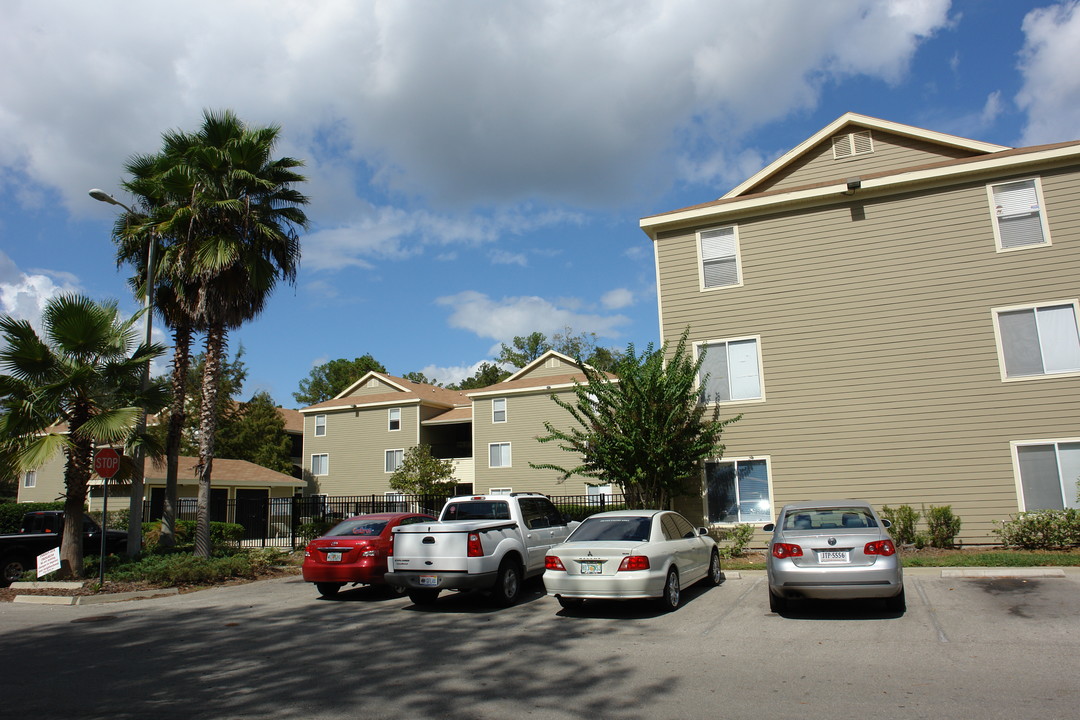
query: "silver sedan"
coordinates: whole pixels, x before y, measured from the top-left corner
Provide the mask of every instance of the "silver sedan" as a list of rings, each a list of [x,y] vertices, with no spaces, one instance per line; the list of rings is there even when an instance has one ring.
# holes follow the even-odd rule
[[[580,606],[586,599],[621,599],[658,598],[663,610],[676,610],[680,604],[680,589],[703,579],[711,585],[719,585],[723,578],[717,546],[705,528],[696,528],[679,513],[656,510],[627,510],[601,513],[589,517],[578,526],[565,542],[550,549],[545,560],[544,584],[548,594],[556,597],[564,608]]]
[[[799,598],[836,599],[883,598],[889,611],[903,613],[906,608],[901,559],[887,530],[889,523],[881,519],[868,502],[853,500],[834,500],[790,504],[782,507],[776,524],[768,523],[761,529],[773,532],[766,561],[771,611],[779,613],[786,610],[789,600]]]

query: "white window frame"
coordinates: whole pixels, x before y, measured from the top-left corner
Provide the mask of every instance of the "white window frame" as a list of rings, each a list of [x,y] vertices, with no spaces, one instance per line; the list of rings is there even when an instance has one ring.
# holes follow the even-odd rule
[[[500,487],[496,488],[489,488],[488,495],[510,495],[513,491],[511,487]]]
[[[498,424],[507,422],[508,418],[508,413],[507,411],[508,403],[506,398],[496,398],[492,400],[492,423]],[[500,411],[502,416],[499,420],[499,415]],[[498,407],[501,403],[501,409]]]
[[[1040,177],[1033,177],[1012,179],[1007,181],[987,184],[986,189],[995,244],[997,253],[1020,251],[1050,246],[1052,242],[1046,212]],[[1033,183],[1041,229],[1044,242],[1021,245],[1004,248],[1000,228],[1000,209],[997,204],[994,194],[995,189],[1007,185],[1020,183],[1029,182]]]
[[[403,448],[399,448],[395,449],[387,449],[384,454],[384,474],[391,474],[399,468],[403,462],[404,450]],[[394,461],[394,465],[393,469],[388,469],[390,466],[391,453],[393,453]]]
[[[326,432],[327,414],[319,414],[314,416],[314,437],[322,437],[326,436]]]
[[[776,506],[773,495],[773,470],[770,455],[757,455],[753,456],[737,456],[706,459],[704,463],[731,463],[748,462],[764,461],[766,470],[769,508],[769,519],[747,522],[739,520],[733,522],[729,521],[713,522],[709,521],[709,503],[708,499],[707,470],[703,463],[702,468],[702,515],[711,526],[719,526],[728,527],[741,524],[747,524],[762,525],[775,519]],[[735,490],[737,495],[739,491],[737,479]]]
[[[1073,299],[1043,302],[1034,304],[1000,307],[991,309],[992,318],[999,364],[1000,377],[1003,382],[1018,382],[1063,377],[1075,377],[1080,376],[1080,366],[1075,369],[1040,373],[1036,374],[1010,376],[1006,367],[1004,342],[1000,326],[1000,315],[1006,313],[1033,310],[1038,321],[1038,310],[1069,306],[1073,309],[1074,320],[1077,324],[1077,338],[1080,343],[1080,301]],[[1040,357],[1045,358],[1044,348],[1040,346]]]
[[[388,432],[399,432],[402,427],[402,412],[400,407],[388,409]],[[395,422],[397,422],[397,428],[393,427]]]
[[[488,444],[488,454],[489,468],[508,468],[512,467],[512,442],[497,442]],[[492,458],[492,447],[503,447],[505,446],[506,450],[505,457],[507,462],[505,464],[493,465],[491,464]]]
[[[697,268],[699,279],[699,291],[706,292],[729,289],[743,286],[744,282],[741,258],[740,234],[738,225],[731,224],[703,229],[695,233],[695,244],[697,259]],[[707,286],[705,276],[705,259],[702,249],[702,234],[719,231],[731,228],[733,236],[736,283],[712,286]]]
[[[317,477],[321,477],[329,475],[329,453],[315,453],[311,455],[311,462],[310,466],[312,475]],[[316,472],[316,458],[323,458],[322,465],[323,465],[322,472]]]
[[[1014,441],[1010,442],[1010,449],[1014,472],[1014,477],[1019,511],[1027,511],[1027,502],[1024,491],[1020,465],[1019,449],[1024,447],[1047,446],[1054,446],[1058,467],[1058,479],[1063,507],[1068,508],[1080,505],[1077,501],[1077,486],[1076,479],[1063,477],[1061,471],[1060,446],[1067,444],[1080,444],[1080,436],[1070,438],[1044,439]]]
[[[24,489],[35,488],[36,486],[36,470],[30,470],[24,473],[22,486]]]
[[[754,342],[756,349],[757,375],[759,396],[755,397],[739,398],[717,401],[708,398],[707,404],[716,404],[725,405],[751,403],[763,403],[766,399],[765,384],[763,366],[763,354],[761,336],[757,335],[698,341],[693,343],[694,358],[695,362],[700,356],[702,347],[724,344],[725,348],[732,343]],[[701,386],[701,377],[700,372],[695,381],[699,392],[703,390]],[[730,393],[730,373],[729,375],[729,395]]]

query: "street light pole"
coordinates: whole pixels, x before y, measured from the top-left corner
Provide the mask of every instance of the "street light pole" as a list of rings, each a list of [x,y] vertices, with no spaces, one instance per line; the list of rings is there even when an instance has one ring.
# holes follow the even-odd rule
[[[135,475],[132,479],[129,512],[127,551],[128,555],[133,557],[142,550],[142,538],[141,534],[144,498],[145,454],[142,444],[137,444],[134,451],[133,462],[135,466]],[[144,324],[144,343],[147,347],[151,344],[154,285],[154,257],[155,245],[152,235],[148,241],[147,265],[145,273]],[[132,209],[102,190],[96,188],[89,190],[89,195],[96,200],[119,206],[132,215],[137,215]],[[137,436],[141,436],[145,433],[147,422],[147,411],[144,404],[136,429]],[[150,358],[143,369],[142,388],[144,394],[150,385]],[[104,487],[107,494],[107,482]]]

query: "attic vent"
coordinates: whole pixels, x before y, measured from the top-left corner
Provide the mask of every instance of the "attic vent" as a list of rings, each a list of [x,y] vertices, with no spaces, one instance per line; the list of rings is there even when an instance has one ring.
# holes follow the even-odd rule
[[[832,146],[834,159],[842,159],[856,155],[867,154],[874,152],[872,137],[869,130],[865,130],[832,137]]]
[[[372,388],[377,388],[381,385],[378,380],[373,378],[367,382],[367,387]]]
[[[545,367],[550,368],[557,368],[561,366],[561,363],[559,359],[554,357],[548,359],[545,364]]]

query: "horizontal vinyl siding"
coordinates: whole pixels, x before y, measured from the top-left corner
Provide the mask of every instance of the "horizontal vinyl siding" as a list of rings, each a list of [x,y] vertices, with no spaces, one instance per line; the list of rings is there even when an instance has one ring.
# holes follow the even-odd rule
[[[676,339],[688,323],[694,340],[760,335],[766,403],[722,405],[723,417],[744,413],[742,420],[727,427],[724,439],[729,457],[769,455],[775,504],[838,495],[863,497],[877,504],[950,505],[963,521],[962,537],[971,542],[993,542],[992,525],[1019,510],[1009,442],[1015,440],[1080,436],[1079,377],[1053,377],[1002,383],[990,308],[1080,298],[1080,180],[1076,173],[1058,172],[1041,176],[1054,246],[998,254],[984,182],[918,195],[909,195],[739,223],[745,287],[716,292],[698,292],[694,234],[658,241],[664,339]]]
[[[388,431],[388,407],[342,411],[327,414],[327,433],[325,437],[314,437],[314,420],[312,416],[305,417],[304,462],[305,477],[310,477],[312,454],[329,453],[329,475],[312,478],[314,487],[313,492],[330,495],[351,495],[379,493],[389,491],[389,474],[385,473],[385,450],[390,449],[408,449],[417,443],[418,405],[401,405],[401,431]]]

